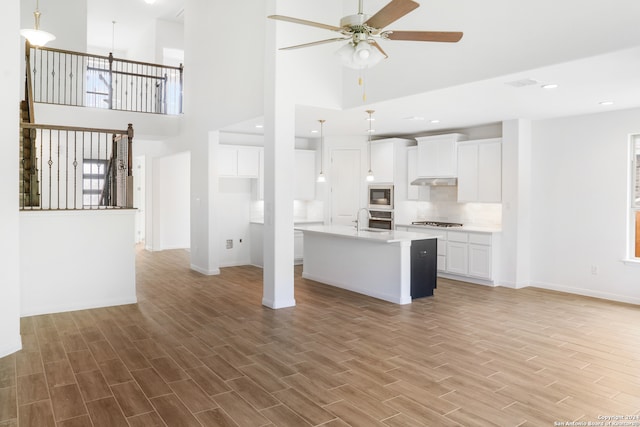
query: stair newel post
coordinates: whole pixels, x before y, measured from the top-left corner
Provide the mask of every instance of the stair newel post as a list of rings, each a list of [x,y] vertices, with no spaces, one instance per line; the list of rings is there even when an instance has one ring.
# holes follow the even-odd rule
[[[182,63],[180,63],[179,68],[180,89],[179,104],[179,113],[183,113],[183,68],[184,68]]]
[[[134,134],[133,126],[129,122],[127,130],[127,142],[128,140],[127,153],[128,161],[127,170],[126,187],[127,185],[126,206],[128,208],[133,208],[134,185],[133,178],[133,155],[132,146]]]
[[[110,169],[109,176],[107,177],[108,185],[109,189],[107,193],[109,197],[109,199],[106,204],[112,206],[118,206],[118,173],[120,161],[119,157],[118,142],[118,137],[116,134],[112,134],[112,142],[111,163],[112,167]]]
[[[167,114],[167,96],[168,76],[166,72],[164,75],[163,83],[162,98],[162,112],[163,114]]]
[[[113,60],[114,62],[113,54],[111,51],[108,58],[109,62],[109,83],[108,98],[109,109],[113,109]]]

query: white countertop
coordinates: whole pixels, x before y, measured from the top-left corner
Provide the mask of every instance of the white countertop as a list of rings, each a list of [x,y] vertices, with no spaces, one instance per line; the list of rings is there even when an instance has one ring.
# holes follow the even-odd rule
[[[404,242],[416,240],[433,239],[439,236],[436,229],[432,235],[424,233],[390,230],[371,231],[371,229],[362,229],[358,231],[353,226],[327,225],[310,225],[306,226],[302,225],[294,228],[307,233],[327,234],[340,237],[367,240],[374,242],[385,243],[391,243]]]
[[[322,224],[323,220],[301,219],[294,219],[294,226],[296,225],[313,224]],[[250,220],[250,224],[257,224],[264,225],[264,219],[260,218],[262,219],[254,219]]]
[[[493,226],[471,225],[464,225],[461,227],[442,227],[421,225],[411,224],[401,224],[397,223],[394,225],[398,226],[419,229],[425,229],[430,231],[434,230],[443,231],[457,231],[474,232],[495,233],[499,233],[503,230],[498,226]]]

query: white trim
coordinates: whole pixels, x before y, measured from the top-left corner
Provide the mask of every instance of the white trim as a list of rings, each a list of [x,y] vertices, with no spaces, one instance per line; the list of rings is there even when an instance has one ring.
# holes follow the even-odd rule
[[[21,317],[25,317],[46,314],[58,313],[81,310],[107,307],[132,304],[137,304],[137,297],[132,297],[130,298],[123,298],[108,300],[101,299],[93,301],[88,301],[76,303],[70,305],[48,306],[30,307],[28,310],[21,313]]]
[[[219,275],[220,273],[220,269],[218,268],[211,270],[207,270],[199,267],[194,264],[190,264],[190,268],[195,271],[202,274],[207,275]]]
[[[622,259],[621,261],[623,264],[633,266],[640,267],[640,258],[634,258],[630,259],[628,258],[626,259]]]
[[[278,309],[294,307],[296,304],[295,299],[280,301],[277,303],[274,301],[263,298],[262,303],[263,306],[273,309]]]
[[[631,304],[640,305],[640,298],[621,295],[604,292],[590,290],[582,288],[576,288],[563,285],[541,282],[532,282],[530,286],[550,290],[585,296]]]
[[[2,358],[9,355],[21,350],[22,348],[21,340],[18,334],[17,342],[11,345],[4,345],[4,346],[0,348],[0,358]]]

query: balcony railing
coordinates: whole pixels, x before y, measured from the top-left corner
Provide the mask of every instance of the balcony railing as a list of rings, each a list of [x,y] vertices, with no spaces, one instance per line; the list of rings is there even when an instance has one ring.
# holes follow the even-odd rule
[[[124,130],[97,129],[25,123],[21,123],[22,146],[21,165],[23,171],[21,175],[20,210],[61,210],[127,208],[133,208],[132,144],[133,140],[133,128],[131,124]],[[24,153],[27,146],[30,153]]]
[[[183,98],[183,66],[174,67],[115,58],[112,54],[103,56],[44,47],[31,47],[27,41],[26,54],[28,73],[31,78],[34,102],[52,104],[163,114],[181,114]]]

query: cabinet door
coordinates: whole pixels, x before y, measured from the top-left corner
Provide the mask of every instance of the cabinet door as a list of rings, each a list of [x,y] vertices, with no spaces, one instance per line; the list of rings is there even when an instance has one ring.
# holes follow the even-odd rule
[[[406,149],[407,157],[407,200],[418,200],[419,196],[419,186],[411,185],[411,184],[418,176],[417,168],[418,160],[417,147],[410,147]]]
[[[492,262],[491,255],[491,246],[472,244],[468,244],[469,256],[468,275],[485,279],[491,279],[492,270],[491,269]]]
[[[502,178],[501,145],[501,141],[499,140],[494,142],[481,144],[478,145],[478,194],[477,199],[481,202],[492,202],[496,203],[501,202],[501,184]]]
[[[303,252],[304,254],[303,247],[304,249],[303,242],[303,232],[295,229],[294,234],[294,264],[301,264],[303,259]]]
[[[258,148],[237,148],[237,176],[241,177],[258,178],[259,174],[259,167],[260,157]]]
[[[418,156],[418,174],[423,177],[453,177],[457,176],[457,137],[448,135],[440,137],[429,137],[427,140],[419,141]]]
[[[468,273],[468,243],[454,242],[448,241],[447,246],[446,271],[450,273],[465,275]]]
[[[315,170],[315,151],[307,150],[295,150],[295,163],[294,168],[295,172],[294,193],[294,199],[299,200],[315,200],[315,194],[316,177]]]
[[[458,145],[458,201],[463,202],[473,202],[478,201],[478,152],[479,148],[477,144],[467,143]]]
[[[373,142],[371,145],[371,169],[374,176],[374,182],[385,183],[394,183],[394,142]]]
[[[219,146],[218,153],[218,172],[219,176],[231,176],[235,177],[238,173],[237,164],[238,166],[237,150],[235,147],[231,147]]]

